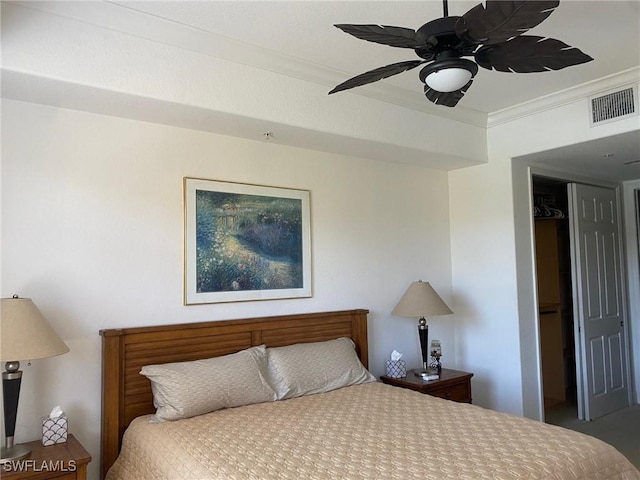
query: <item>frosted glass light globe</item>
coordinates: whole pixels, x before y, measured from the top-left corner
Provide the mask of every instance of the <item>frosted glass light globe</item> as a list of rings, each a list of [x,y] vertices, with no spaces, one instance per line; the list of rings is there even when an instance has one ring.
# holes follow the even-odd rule
[[[447,68],[439,70],[428,75],[425,79],[425,83],[431,88],[439,92],[452,92],[460,89],[467,84],[472,77],[472,72],[464,68],[457,68]]]

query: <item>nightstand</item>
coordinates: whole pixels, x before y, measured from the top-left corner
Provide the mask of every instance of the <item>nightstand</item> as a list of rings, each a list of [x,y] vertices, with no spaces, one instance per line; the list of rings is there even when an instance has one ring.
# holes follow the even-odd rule
[[[91,459],[90,455],[73,435],[69,435],[67,442],[50,446],[43,446],[40,440],[24,444],[31,449],[31,455],[21,460],[0,465],[0,477],[5,480],[86,480],[87,466]]]
[[[384,375],[380,377],[383,383],[413,390],[426,394],[451,400],[462,403],[471,403],[472,399],[471,392],[471,380],[473,373],[442,368],[440,378],[436,380],[426,381],[409,370],[406,377],[398,378],[391,378]]]

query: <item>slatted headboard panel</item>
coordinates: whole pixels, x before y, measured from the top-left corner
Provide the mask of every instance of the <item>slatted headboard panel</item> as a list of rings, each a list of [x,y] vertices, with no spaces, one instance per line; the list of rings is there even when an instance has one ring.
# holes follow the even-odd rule
[[[101,330],[102,340],[102,436],[101,467],[102,479],[117,457],[124,432],[132,420],[138,416],[154,412],[150,381],[138,373],[144,365],[194,360],[224,355],[262,344],[271,347],[328,340],[343,337],[351,338],[355,342],[357,352],[364,366],[368,367],[367,320],[368,309],[353,310],[256,318],[246,319],[117,329]]]

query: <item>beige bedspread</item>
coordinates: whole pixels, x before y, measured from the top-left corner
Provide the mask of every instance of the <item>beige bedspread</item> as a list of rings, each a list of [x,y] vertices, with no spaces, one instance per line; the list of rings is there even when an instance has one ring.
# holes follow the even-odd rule
[[[372,383],[340,389],[327,393],[224,410],[189,419],[152,425],[146,417],[140,417],[131,424],[125,435],[121,454],[107,476],[108,480],[208,479],[263,480],[344,479],[475,479],[556,479],[561,480],[584,479],[640,479],[640,473],[614,448],[592,437],[557,427],[464,404],[457,403],[378,383]]]

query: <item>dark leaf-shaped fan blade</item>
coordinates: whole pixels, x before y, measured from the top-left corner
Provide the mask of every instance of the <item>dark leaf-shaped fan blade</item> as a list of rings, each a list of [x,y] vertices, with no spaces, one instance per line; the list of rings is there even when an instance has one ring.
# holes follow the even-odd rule
[[[425,84],[424,88],[424,92],[427,99],[436,104],[450,107],[454,107],[462,98],[473,82],[472,78],[466,85],[457,91],[449,92],[439,92],[430,88],[430,87]]]
[[[410,70],[426,62],[422,60],[411,60],[413,61],[408,61],[396,63],[381,67],[375,69],[364,73],[350,79],[340,84],[330,91],[329,94],[364,85]]]
[[[559,4],[558,0],[545,1],[533,0],[514,1],[510,0],[486,0],[486,8],[480,3],[462,16],[455,25],[455,30],[458,37],[467,38],[476,43],[481,43],[486,45],[504,42],[511,38],[522,34],[539,24],[549,16]]]
[[[428,39],[425,35],[408,28],[391,26],[384,26],[369,24],[363,25],[337,24],[334,26],[345,32],[360,39],[372,42],[395,47],[416,49],[417,48],[424,47],[430,43],[435,44],[436,41],[434,37]]]
[[[541,72],[549,70],[559,70],[563,68],[588,62],[593,60],[590,56],[585,54],[580,50],[555,39],[535,36],[520,36],[500,44],[482,47],[476,52],[475,60],[482,67],[490,70],[494,69],[498,71],[522,73]]]

